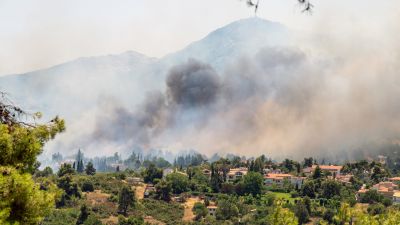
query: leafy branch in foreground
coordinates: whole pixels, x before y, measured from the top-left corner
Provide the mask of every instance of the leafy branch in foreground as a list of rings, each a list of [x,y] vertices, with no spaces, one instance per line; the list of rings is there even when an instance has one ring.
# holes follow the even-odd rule
[[[302,12],[307,12],[312,13],[314,6],[310,1],[311,0],[297,0],[297,1],[303,9]],[[260,4],[260,0],[246,0],[247,5],[250,7],[254,7],[255,11],[255,13],[256,15]]]
[[[54,138],[56,134],[65,130],[64,120],[57,117],[45,124],[32,123],[23,121],[22,117],[34,119],[33,121],[40,117],[39,113],[31,115],[25,112],[20,108],[14,105],[11,101],[7,99],[5,92],[0,92],[0,200],[0,224],[38,224],[49,212],[54,205],[56,192],[55,188],[50,188],[46,191],[40,189],[39,185],[33,181],[31,175],[38,167],[37,156],[41,153],[46,142]]]

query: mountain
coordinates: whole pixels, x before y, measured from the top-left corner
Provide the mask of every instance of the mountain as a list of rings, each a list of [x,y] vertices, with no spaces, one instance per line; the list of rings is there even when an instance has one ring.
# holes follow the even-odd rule
[[[149,91],[156,90],[164,91],[165,85],[165,77],[170,67],[185,62],[191,57],[212,65],[220,74],[224,69],[225,65],[236,62],[241,57],[247,55],[253,55],[260,49],[267,46],[287,45],[289,41],[289,31],[281,24],[254,17],[233,22],[212,32],[202,39],[192,43],[183,49],[160,58],[151,58],[133,51],[126,52],[121,54],[81,58],[45,69],[22,74],[10,75],[0,77],[0,89],[10,94],[15,103],[32,112],[40,111],[46,116],[58,115],[66,119],[67,125],[70,127],[91,112],[96,111],[107,99],[132,108],[138,105]],[[69,135],[77,130],[69,129],[65,135]]]
[[[287,28],[280,24],[275,22],[271,22],[257,17],[252,18],[244,19],[233,22],[212,32],[204,38],[191,44],[180,51],[168,55],[162,59],[164,62],[173,63],[185,61],[189,58],[194,57],[199,60],[211,64],[217,71],[221,71],[226,64],[234,62],[239,56],[253,54],[263,47],[272,46],[288,45],[289,41],[289,32]]]

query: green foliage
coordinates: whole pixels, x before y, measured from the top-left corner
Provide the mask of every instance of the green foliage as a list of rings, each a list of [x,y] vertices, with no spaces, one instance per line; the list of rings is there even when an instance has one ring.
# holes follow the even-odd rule
[[[171,202],[168,203],[164,201],[160,201],[152,199],[144,199],[142,203],[143,207],[143,212],[147,215],[151,216],[156,219],[168,224],[178,224],[180,223],[183,216],[183,207],[179,204]]]
[[[155,185],[156,190],[156,194],[157,198],[167,202],[170,201],[172,189],[171,183],[164,180],[162,180]]]
[[[199,202],[196,202],[194,205],[192,210],[195,216],[196,216],[195,219],[198,220],[202,218],[207,216],[208,211],[205,205]]]
[[[87,219],[89,215],[89,212],[87,207],[85,204],[80,207],[80,213],[76,223],[76,225],[80,225],[84,223]]]
[[[303,201],[298,201],[295,208],[295,214],[298,219],[299,224],[304,224],[308,222],[309,220],[309,213],[310,213],[307,207]]]
[[[102,225],[102,222],[95,216],[97,215],[90,214],[83,224],[84,225]]]
[[[88,175],[95,175],[96,171],[96,169],[94,167],[92,162],[88,162],[87,166],[86,164],[85,173]]]
[[[33,172],[35,169],[35,164],[37,161],[37,157],[42,151],[44,144],[51,139],[55,137],[55,135],[65,129],[64,122],[58,118],[54,118],[51,123],[44,125],[29,126],[0,124],[0,165],[12,167],[20,169],[25,172]]]
[[[325,198],[330,199],[336,196],[339,196],[340,198],[341,188],[341,184],[338,182],[334,180],[329,179],[329,180],[324,181],[322,184],[322,196]]]
[[[155,164],[151,163],[147,169],[145,169],[142,175],[145,183],[153,183],[155,179],[161,179],[163,174],[163,171],[155,166]]]
[[[79,215],[80,210],[75,208],[68,208],[66,209],[53,209],[49,215],[43,220],[42,225],[68,225],[75,224],[77,219]]]
[[[70,165],[72,164],[63,163],[65,164],[62,164],[57,173],[57,176],[60,177],[67,175],[74,175],[76,173],[75,169]]]
[[[88,180],[87,180],[83,182],[81,188],[83,192],[92,192],[94,191],[94,187],[92,182]]]
[[[250,194],[251,194],[254,196],[261,194],[263,187],[263,177],[260,173],[256,172],[249,172],[244,176],[243,181],[245,193]]]
[[[316,167],[312,176],[313,179],[317,179],[322,178],[322,175],[323,177],[322,171],[319,166],[316,166]]]
[[[365,194],[361,195],[361,202],[364,203],[368,203],[370,204],[382,202],[384,196],[379,193],[376,190],[372,189],[370,190],[368,190]]]
[[[315,198],[317,193],[316,192],[316,185],[314,181],[312,180],[308,181],[306,181],[302,187],[302,188],[301,192],[303,196],[307,196],[311,198]]]
[[[33,224],[38,224],[51,210],[55,202],[55,192],[50,191],[43,191],[39,189],[39,185],[35,184],[31,177],[31,175],[17,170],[12,167],[8,167],[0,166],[0,224],[24,224],[28,225]]]
[[[122,216],[119,216],[118,219],[118,225],[140,225],[144,224],[144,219],[140,217],[141,218],[132,217],[126,218]]]
[[[65,175],[61,177],[60,177],[57,182],[57,186],[64,191],[66,195],[66,199],[69,200],[73,196],[80,198],[81,196],[81,194],[77,183],[73,181],[72,176],[70,175]]]
[[[53,175],[53,171],[52,168],[47,166],[48,167],[46,167],[41,171],[36,171],[35,174],[36,177],[48,177],[52,175]]]
[[[267,224],[276,225],[298,225],[298,220],[293,212],[292,212],[288,209],[284,208],[281,206],[281,202],[276,202],[272,209],[272,211],[267,217]]]
[[[135,202],[135,197],[133,191],[128,187],[124,186],[121,190],[119,195],[118,206],[118,212],[124,215],[126,215],[129,207],[132,206],[134,206]]]
[[[234,217],[237,217],[239,213],[239,210],[235,203],[235,200],[237,199],[231,198],[225,198],[227,199],[222,199],[218,200],[218,207],[216,213],[216,215],[217,219],[222,220],[228,220]]]
[[[386,212],[386,209],[384,205],[380,203],[376,203],[376,204],[369,205],[368,209],[367,210],[369,214],[374,216],[380,214],[382,214]]]
[[[176,172],[175,172],[166,176],[166,178],[167,182],[171,183],[172,192],[175,194],[179,194],[184,192],[187,191],[189,183],[188,177],[186,175]]]

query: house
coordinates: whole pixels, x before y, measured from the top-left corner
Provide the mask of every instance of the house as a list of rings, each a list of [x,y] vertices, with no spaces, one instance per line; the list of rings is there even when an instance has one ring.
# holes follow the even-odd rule
[[[324,172],[328,172],[333,176],[341,175],[341,171],[343,167],[343,166],[325,165],[312,165],[312,167],[308,167],[303,169],[303,171],[307,176],[312,175],[317,167],[318,166]]]
[[[344,184],[348,184],[352,183],[350,182],[352,177],[354,176],[350,174],[345,174],[347,175],[335,175],[337,176],[333,178],[340,182]]]
[[[114,164],[110,164],[110,166],[113,170],[117,171],[117,170],[119,171],[123,171],[127,168],[124,164],[120,163],[112,163]]]
[[[398,204],[400,204],[400,191],[395,191],[393,197],[393,203]]]
[[[248,168],[242,167],[240,168],[236,168],[230,169],[230,170],[227,174],[226,179],[228,182],[232,182],[236,180],[240,179],[245,175],[247,174],[248,170]]]
[[[364,184],[359,191],[357,193],[356,198],[359,200],[363,194],[364,194],[371,189],[371,190],[375,190],[379,193],[388,198],[394,200],[394,196],[398,191],[398,185],[397,185],[392,182],[381,182],[379,183],[374,185],[369,189],[366,188]]]
[[[143,181],[142,178],[136,177],[128,177],[125,179],[128,184],[132,185],[136,185]]]
[[[277,173],[279,174],[274,173],[270,173],[264,176],[264,185],[269,186],[275,185],[279,187],[281,187],[284,185],[285,181],[288,182],[297,188],[301,188],[306,178],[304,177],[299,177],[289,174],[285,174]]]
[[[391,177],[393,178],[390,178],[387,180],[396,184],[400,185],[400,177]]]
[[[284,173],[279,169],[265,168],[263,170],[263,174],[265,175],[270,173],[277,174]]]
[[[149,197],[151,193],[155,192],[156,190],[154,186],[155,185],[149,184],[147,185],[146,185],[144,193],[144,198],[145,198]]]
[[[216,211],[218,207],[214,205],[209,205],[208,207],[207,205],[208,215],[215,217],[216,215]]]
[[[203,169],[202,171],[203,175],[208,176],[206,177],[211,177],[211,170],[207,169]]]
[[[174,169],[170,168],[165,168],[167,169],[163,169],[163,178],[164,178],[168,175],[174,172]]]

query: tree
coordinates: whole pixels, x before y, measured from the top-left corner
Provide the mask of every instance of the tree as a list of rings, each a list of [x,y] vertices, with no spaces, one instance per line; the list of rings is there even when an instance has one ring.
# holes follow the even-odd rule
[[[76,172],[71,165],[72,164],[68,164],[66,162],[64,165],[63,163],[57,173],[57,176],[60,177],[61,177],[65,175],[72,175],[76,173]]]
[[[263,186],[263,177],[260,173],[256,172],[249,172],[244,176],[243,181],[245,192],[245,193],[250,194],[251,194],[254,196],[261,194],[261,193]]]
[[[67,195],[66,198],[68,201],[72,196],[79,197],[77,198],[81,197],[81,194],[78,187],[77,183],[74,182],[71,175],[65,175],[61,177],[60,177],[57,182],[57,186],[61,189],[64,190],[65,194]]]
[[[92,192],[94,191],[94,187],[92,183],[93,182],[91,182],[87,180],[85,180],[82,184],[82,188],[81,188],[83,192]]]
[[[96,171],[96,169],[94,167],[92,162],[88,162],[88,164],[86,166],[85,171],[87,175],[95,175]]]
[[[155,164],[151,163],[147,169],[146,168],[142,175],[145,183],[153,183],[154,181],[154,179],[161,179],[163,175],[163,171],[155,166]]]
[[[55,193],[49,190],[48,191],[40,190],[39,185],[35,184],[30,174],[36,170],[38,165],[37,160],[37,156],[41,153],[46,142],[54,138],[56,134],[65,130],[65,122],[57,117],[45,124],[30,123],[20,120],[23,118],[37,119],[41,117],[41,113],[31,114],[27,114],[21,109],[12,104],[6,97],[4,93],[0,92],[0,200],[0,224],[38,224],[55,204]]]
[[[0,224],[38,224],[51,209],[54,205],[54,201],[55,193],[40,190],[39,185],[35,184],[31,177],[31,175],[27,173],[22,173],[16,169],[11,167],[6,167],[0,166]]]
[[[76,223],[76,225],[80,225],[84,223],[87,219],[89,215],[88,209],[86,205],[85,204],[80,207],[80,213]]]
[[[314,161],[312,157],[308,157],[310,158],[304,158],[303,168],[304,167],[312,167],[313,163],[313,161]]]
[[[353,215],[353,211],[348,203],[343,203],[340,207],[337,214],[334,217],[334,221],[337,223],[335,224],[344,225],[351,222],[352,220]]]
[[[36,177],[48,177],[52,175],[53,175],[53,171],[52,168],[47,166],[48,167],[46,167],[41,171],[37,171],[35,174]]]
[[[124,215],[126,215],[129,207],[132,206],[134,206],[135,202],[135,197],[133,191],[128,187],[124,186],[121,190],[119,194],[118,208],[118,212]]]
[[[167,175],[166,179],[170,184],[171,182],[172,192],[175,194],[179,194],[184,192],[187,190],[189,182],[188,178],[186,175],[179,173],[175,172],[168,175]]]
[[[195,219],[198,220],[204,217],[206,217],[208,212],[207,209],[205,205],[199,202],[196,202],[193,207],[192,210],[195,216],[196,216]]]
[[[368,206],[367,210],[369,214],[373,216],[385,213],[386,211],[386,209],[384,205],[380,203],[375,203],[377,204],[372,204]]]
[[[171,196],[171,192],[172,188],[170,183],[164,180],[162,180],[155,185],[157,198],[166,201],[170,201]]]
[[[267,224],[276,225],[298,225],[298,220],[293,212],[292,212],[288,209],[282,207],[280,202],[276,202],[273,207],[273,209],[271,213],[267,216]]]
[[[322,177],[322,172],[319,166],[317,165],[315,169],[312,177],[314,178],[312,179],[318,179]]]
[[[307,223],[309,220],[309,213],[310,213],[307,208],[303,201],[298,201],[297,205],[296,203],[295,214],[298,219],[299,225]]]
[[[327,180],[322,183],[322,189],[323,197],[326,198],[330,199],[334,197],[335,196],[340,196],[341,188],[341,184],[334,180]]]
[[[361,197],[360,201],[363,203],[368,203],[370,204],[382,202],[384,196],[380,194],[377,190],[371,189],[372,190],[368,190],[365,194],[361,195]]]
[[[312,181],[308,181],[303,185],[302,190],[302,194],[303,196],[307,196],[311,198],[315,198],[316,196],[316,189],[314,181],[310,180]]]
[[[235,203],[235,199],[231,198],[227,199],[224,199],[218,200],[218,207],[216,211],[216,215],[217,219],[222,220],[227,220],[232,218],[233,217],[237,217],[239,213],[239,210]]]
[[[212,163],[211,166],[211,172],[210,185],[211,187],[214,192],[219,192],[220,189],[223,182],[223,178],[222,178],[220,173],[219,172],[218,168],[216,167],[214,163]]]
[[[83,173],[84,169],[83,158],[84,157],[83,154],[79,148],[76,158],[76,171],[79,173]]]

